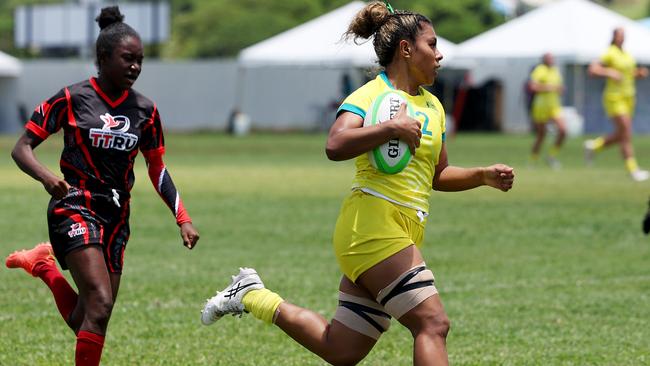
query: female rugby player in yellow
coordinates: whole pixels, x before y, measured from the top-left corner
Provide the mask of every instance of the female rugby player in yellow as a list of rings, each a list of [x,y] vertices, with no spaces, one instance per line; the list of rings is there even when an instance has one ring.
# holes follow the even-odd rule
[[[547,160],[548,164],[553,168],[559,168],[560,164],[557,157],[566,135],[566,129],[562,113],[560,95],[563,91],[563,83],[561,75],[554,63],[554,56],[550,53],[545,53],[542,59],[542,63],[535,67],[531,74],[529,84],[530,88],[535,94],[532,103],[532,117],[536,134],[536,138],[532,148],[531,157],[531,162],[535,163],[538,159],[542,144],[546,134],[546,124],[550,121],[556,125],[557,131],[557,135],[555,143],[548,153]]]
[[[330,131],[326,150],[328,158],[336,161],[356,158],[357,171],[350,196],[344,201],[334,234],[334,250],[344,276],[340,282],[339,305],[331,323],[317,313],[286,302],[281,297],[265,288],[257,273],[252,268],[242,268],[229,286],[207,301],[200,318],[205,325],[210,324],[226,314],[249,312],[259,319],[275,324],[296,341],[331,364],[342,365],[356,364],[366,356],[389,325],[392,316],[410,330],[414,339],[414,365],[447,365],[446,337],[450,324],[436,289],[432,272],[427,269],[418,247],[422,242],[432,188],[442,191],[461,191],[484,185],[507,191],[512,187],[514,176],[512,168],[499,164],[484,168],[464,169],[448,165],[445,144],[445,114],[439,100],[420,86],[433,84],[442,58],[431,21],[422,15],[404,11],[394,11],[384,3],[372,2],[359,12],[350,24],[347,35],[364,39],[372,37],[379,63],[386,70],[346,98]],[[392,175],[381,174],[370,165],[366,152],[394,138],[407,142],[415,156],[402,172]],[[418,119],[408,117],[404,104],[393,119],[371,127],[362,127],[365,114],[373,100],[383,92],[391,90],[402,93]]]
[[[589,67],[590,76],[606,77],[606,84],[603,96],[603,105],[607,115],[614,122],[615,131],[607,136],[585,141],[584,145],[587,159],[589,162],[595,153],[615,143],[619,143],[626,167],[632,178],[636,181],[644,181],[650,178],[650,172],[640,169],[634,156],[632,141],[632,122],[635,106],[635,79],[648,77],[648,69],[644,67],[637,67],[635,59],[627,52],[623,50],[624,32],[623,28],[616,28],[613,33],[613,37],[610,47],[600,59],[591,63]]]

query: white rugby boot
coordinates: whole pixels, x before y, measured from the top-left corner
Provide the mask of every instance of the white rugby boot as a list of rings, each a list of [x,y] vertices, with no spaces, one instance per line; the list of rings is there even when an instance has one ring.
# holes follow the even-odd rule
[[[550,156],[546,158],[546,161],[550,168],[554,170],[560,170],[562,167],[562,165],[560,161],[554,157],[553,157]]]
[[[650,172],[646,170],[638,169],[631,172],[630,173],[631,177],[634,181],[641,182],[649,179],[650,177]]]
[[[239,274],[232,277],[232,283],[223,290],[218,292],[214,297],[208,299],[201,313],[201,322],[205,325],[209,325],[218,320],[226,314],[241,315],[245,310],[242,301],[245,294],[252,290],[264,289],[264,285],[254,268],[245,268],[240,268]]]

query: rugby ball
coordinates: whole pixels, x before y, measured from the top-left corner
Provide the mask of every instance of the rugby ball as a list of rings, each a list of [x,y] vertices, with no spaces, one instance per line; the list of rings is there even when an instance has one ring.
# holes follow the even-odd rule
[[[395,174],[401,172],[410,163],[412,156],[408,144],[395,138],[367,152],[370,163],[379,171],[386,174]],[[363,126],[371,126],[385,122],[393,118],[398,112],[401,104],[406,103],[405,97],[394,91],[388,91],[378,96],[372,103],[365,116]],[[407,114],[413,118],[414,114],[412,109],[407,103]]]

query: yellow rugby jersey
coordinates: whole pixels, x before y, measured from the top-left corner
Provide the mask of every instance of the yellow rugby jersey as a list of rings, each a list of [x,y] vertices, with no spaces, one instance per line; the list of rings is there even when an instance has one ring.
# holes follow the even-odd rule
[[[400,91],[415,114],[414,117],[422,123],[422,136],[419,147],[411,161],[405,169],[399,173],[390,175],[380,172],[371,165],[367,153],[362,154],[356,158],[356,173],[352,183],[352,189],[369,189],[401,204],[429,213],[429,201],[436,164],[438,164],[442,143],[445,139],[445,114],[441,103],[436,97],[421,87],[419,94],[415,96]],[[367,83],[347,97],[339,108],[337,114],[346,111],[354,113],[364,118],[372,103],[377,96],[386,91],[396,90],[391,84],[386,74],[382,71],[375,79]]]
[[[563,82],[561,75],[557,67],[550,67],[544,64],[540,64],[531,72],[531,79],[533,82],[547,86],[553,86],[557,87],[562,86]],[[546,108],[551,109],[560,107],[561,105],[560,93],[556,91],[550,91],[546,92],[536,92],[532,104],[538,108]]]
[[[617,81],[610,78],[606,78],[606,84],[604,92],[606,96],[618,97],[621,96],[635,96],[635,78],[636,62],[632,55],[625,51],[615,45],[611,45],[603,56],[602,54],[600,61],[605,66],[619,71],[622,75],[621,81]]]

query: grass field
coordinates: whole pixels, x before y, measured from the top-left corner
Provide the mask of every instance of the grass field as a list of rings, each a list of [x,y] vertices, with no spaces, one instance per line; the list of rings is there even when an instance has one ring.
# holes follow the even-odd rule
[[[640,225],[650,190],[650,182],[634,183],[626,176],[617,150],[604,151],[592,168],[584,167],[580,140],[570,140],[561,157],[565,168],[555,172],[542,165],[533,169],[525,167],[531,136],[460,135],[447,143],[452,164],[466,166],[503,162],[516,167],[516,187],[508,194],[485,188],[463,193],[434,193],[423,251],[434,274],[453,327],[447,342],[451,361],[454,365],[650,365],[650,238],[642,236]],[[220,135],[168,135],[166,162],[202,237],[198,247],[191,252],[182,247],[173,218],[152,188],[140,157],[131,218],[132,235],[125,258],[125,269],[120,293],[109,328],[103,359],[104,365],[320,365],[324,363],[278,331],[246,315],[241,319],[228,317],[208,328],[199,323],[199,313],[205,299],[226,285],[239,266],[254,266],[269,287],[291,301],[330,316],[335,311],[339,272],[329,243],[340,204],[347,192],[353,172],[353,162],[329,163],[323,153],[325,135],[259,135],[236,139]],[[20,271],[0,268],[0,365],[70,365],[74,359],[74,337],[58,315],[49,291],[41,282]],[[0,137],[0,255],[47,239],[45,211],[48,198],[41,186],[19,171],[8,156],[15,137]],[[410,365],[411,342],[409,333],[395,322],[362,365]],[[36,150],[40,159],[56,170],[60,150],[59,135]],[[637,137],[635,142],[640,163],[650,168],[650,137]]]

